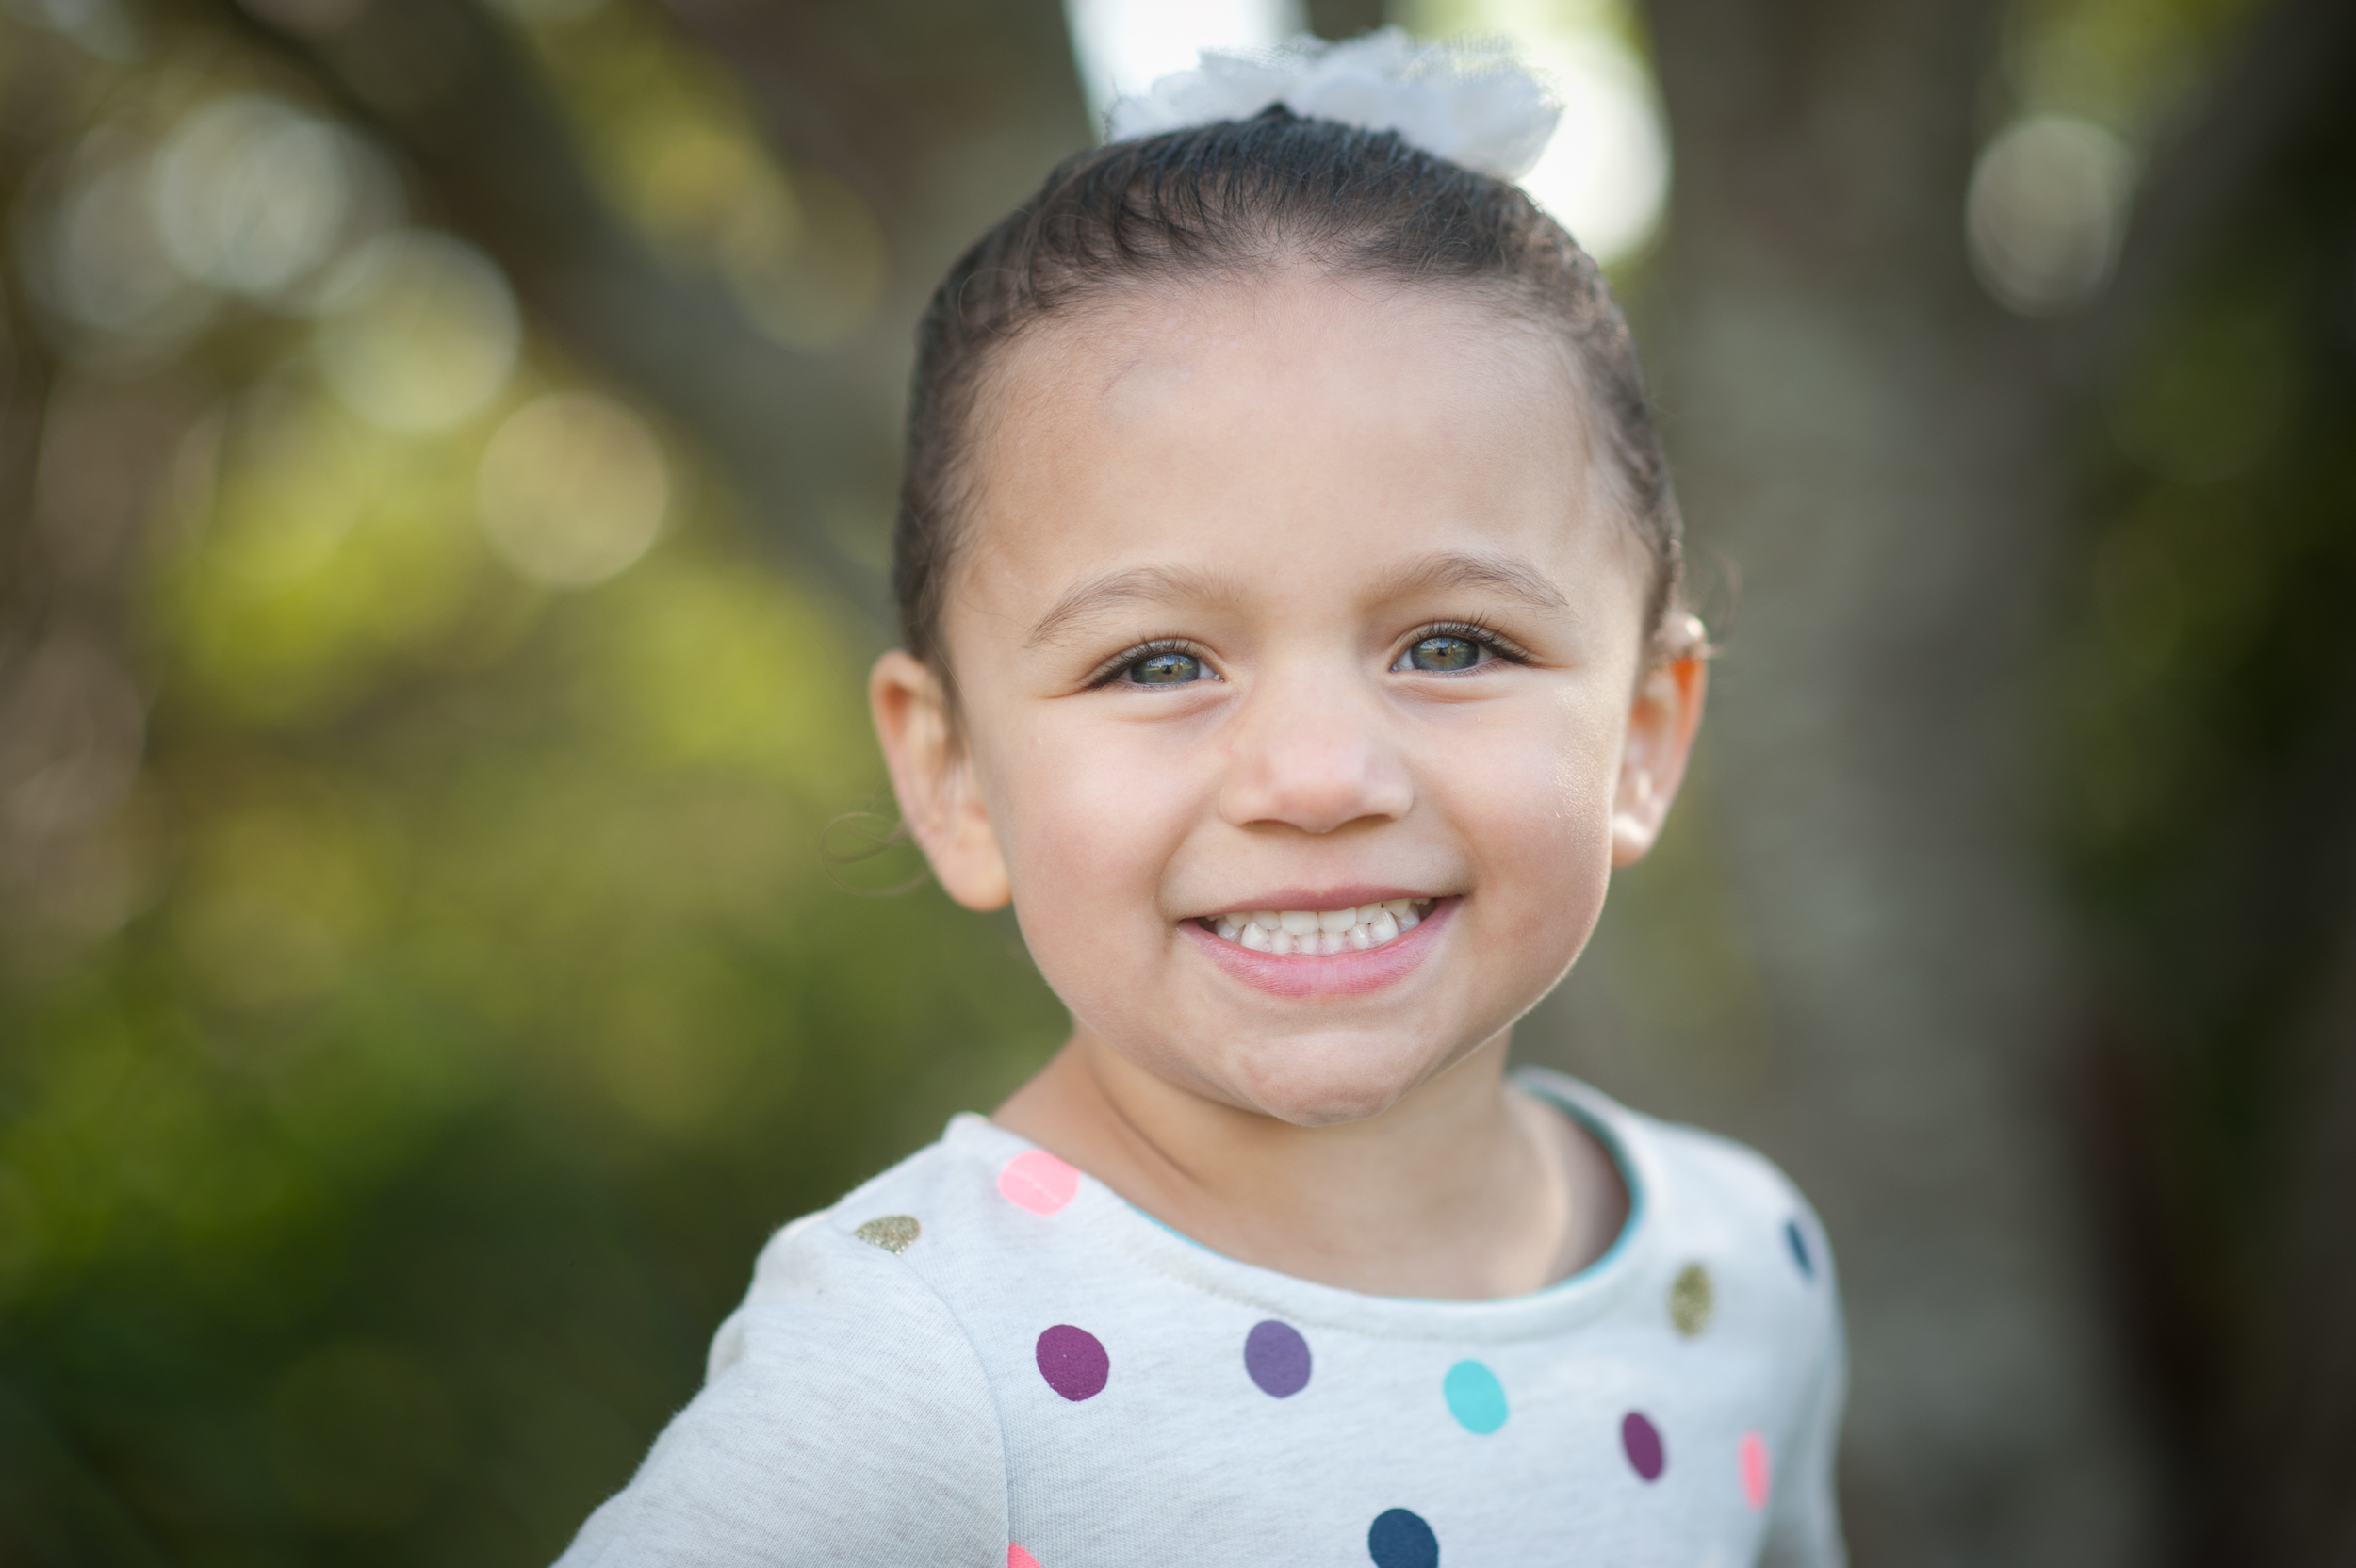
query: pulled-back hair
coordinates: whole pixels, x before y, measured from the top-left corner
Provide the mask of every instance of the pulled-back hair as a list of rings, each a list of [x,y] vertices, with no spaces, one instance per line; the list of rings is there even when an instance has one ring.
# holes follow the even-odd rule
[[[1418,150],[1396,135],[1296,116],[1279,105],[1254,117],[1121,141],[1075,155],[1054,171],[1037,194],[992,228],[948,270],[920,324],[908,418],[906,470],[893,540],[894,585],[907,649],[950,680],[940,619],[968,519],[976,394],[996,351],[1031,328],[1129,290],[1268,276],[1288,263],[1307,259],[1333,277],[1384,280],[1414,287],[1470,289],[1519,316],[1564,334],[1595,431],[1565,433],[1596,452],[1609,489],[1653,564],[1644,625],[1656,644],[1681,592],[1680,523],[1628,326],[1596,267],[1562,228],[1511,184]]]

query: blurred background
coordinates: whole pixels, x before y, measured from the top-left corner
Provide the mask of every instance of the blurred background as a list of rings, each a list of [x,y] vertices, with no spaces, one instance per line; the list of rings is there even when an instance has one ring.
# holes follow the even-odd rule
[[[1515,34],[1569,96],[1564,135],[1528,184],[1610,267],[1648,354],[1692,530],[1697,592],[1726,649],[1696,780],[1659,856],[1624,877],[1587,959],[1520,1032],[1519,1054],[1759,1143],[1809,1190],[1842,1256],[1856,1367],[1842,1484],[1861,1564],[2356,1564],[2356,9],[2333,0],[0,0],[0,1532],[3,1564],[540,1563],[551,1559],[683,1400],[765,1234],[1010,1090],[1062,1034],[1011,923],[956,912],[896,850],[859,677],[886,636],[881,590],[911,322],[950,257],[1088,137],[1106,98],[1220,44],[1378,26]]]

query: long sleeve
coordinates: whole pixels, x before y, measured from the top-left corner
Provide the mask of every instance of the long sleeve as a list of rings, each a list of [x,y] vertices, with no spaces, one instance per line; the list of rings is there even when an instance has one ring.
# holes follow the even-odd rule
[[[768,1568],[852,1562],[916,1568],[1001,1568],[1006,1560],[1006,1478],[1000,1427],[990,1390],[964,1331],[936,1295],[898,1257],[819,1223],[781,1233],[763,1252],[750,1296],[716,1335],[708,1384],[664,1430],[631,1482],[588,1519],[558,1568]]]

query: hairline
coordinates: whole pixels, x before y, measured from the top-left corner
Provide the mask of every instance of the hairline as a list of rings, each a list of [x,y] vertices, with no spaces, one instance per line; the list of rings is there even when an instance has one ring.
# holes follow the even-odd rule
[[[1574,336],[1573,325],[1536,285],[1511,274],[1473,276],[1410,275],[1376,265],[1349,266],[1345,244],[1283,243],[1249,262],[1230,261],[1159,277],[1118,276],[1080,285],[1052,302],[1044,301],[973,352],[971,368],[951,391],[948,410],[957,419],[938,490],[945,514],[931,520],[940,532],[931,644],[937,671],[955,709],[956,686],[944,630],[956,580],[967,557],[982,499],[976,468],[997,428],[1015,413],[1003,407],[985,415],[990,390],[1004,385],[1023,347],[1058,329],[1073,330],[1155,297],[1175,299],[1280,282],[1286,271],[1307,268],[1335,286],[1360,281],[1389,281],[1399,291],[1485,306],[1529,331],[1565,372],[1578,413],[1582,481],[1637,551],[1643,566],[1644,637],[1654,638],[1671,567],[1652,547],[1618,462],[1604,449],[1608,418]]]

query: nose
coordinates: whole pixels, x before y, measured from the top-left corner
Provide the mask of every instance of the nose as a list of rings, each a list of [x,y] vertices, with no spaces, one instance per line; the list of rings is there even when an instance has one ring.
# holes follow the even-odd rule
[[[1237,826],[1278,825],[1320,836],[1357,822],[1399,819],[1415,802],[1412,776],[1370,694],[1352,689],[1349,682],[1286,682],[1273,678],[1251,695],[1229,729],[1227,765],[1219,801],[1223,819]]]

